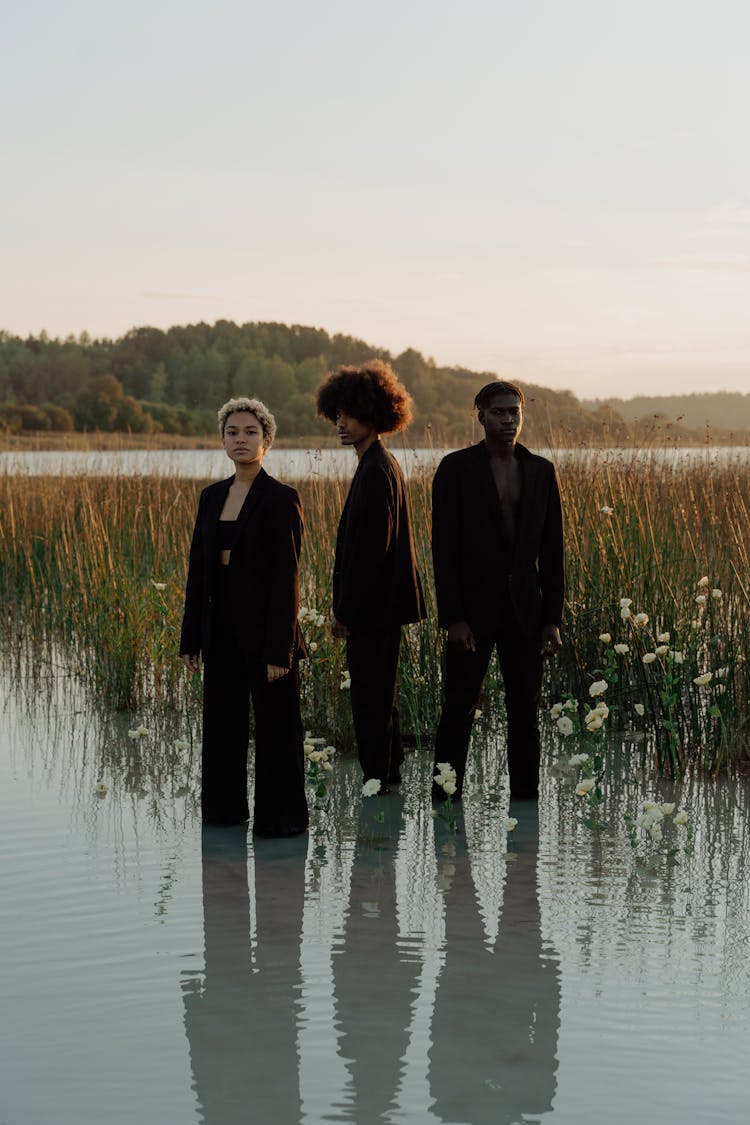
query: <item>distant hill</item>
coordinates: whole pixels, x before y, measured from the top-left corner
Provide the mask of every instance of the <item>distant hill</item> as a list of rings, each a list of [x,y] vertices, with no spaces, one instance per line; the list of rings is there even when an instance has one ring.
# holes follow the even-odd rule
[[[628,421],[638,420],[645,422],[659,416],[660,420],[677,423],[684,429],[699,430],[708,426],[712,429],[732,433],[750,430],[750,391],[745,394],[734,392],[695,393],[687,395],[659,396],[639,396],[626,400],[618,398],[585,401],[581,404],[588,410],[594,411],[604,405]],[[750,386],[750,371],[747,379]]]
[[[277,417],[279,437],[289,441],[331,434],[331,426],[315,415],[315,390],[328,371],[341,364],[358,364],[375,355],[392,363],[415,401],[409,441],[460,444],[479,436],[471,409],[478,388],[498,377],[493,372],[441,366],[411,347],[397,355],[377,345],[315,327],[266,322],[236,323],[224,320],[169,328],[135,327],[119,339],[94,339],[85,334],[60,340],[42,334],[23,338],[0,332],[0,431],[15,433],[49,431],[208,434],[215,430],[217,408],[230,397],[247,394],[264,400]],[[581,402],[572,393],[521,382],[528,401],[523,435],[529,444],[606,445],[701,441],[708,421],[715,441],[732,432],[737,440],[750,434],[750,395],[715,394]]]

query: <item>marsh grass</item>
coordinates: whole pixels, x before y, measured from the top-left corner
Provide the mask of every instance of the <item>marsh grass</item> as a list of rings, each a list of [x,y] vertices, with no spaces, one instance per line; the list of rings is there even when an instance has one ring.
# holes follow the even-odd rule
[[[565,459],[560,472],[567,528],[568,599],[563,649],[547,674],[546,691],[552,700],[571,694],[585,703],[590,682],[606,674],[613,728],[644,730],[644,754],[653,753],[662,769],[676,774],[695,761],[714,772],[746,754],[750,708],[750,665],[746,662],[750,611],[750,471],[746,465],[705,462],[677,468],[647,454],[619,455]],[[200,683],[188,677],[176,657],[188,547],[201,483],[156,477],[56,478],[1,476],[0,481],[0,591],[4,648],[34,647],[42,660],[50,642],[63,645],[77,674],[87,679],[107,703],[130,711],[156,701],[194,721],[199,709]],[[314,478],[299,483],[306,514],[300,601],[326,621],[305,626],[306,637],[317,647],[302,669],[305,724],[343,750],[353,743],[348,693],[341,687],[345,665],[343,645],[332,640],[327,629],[335,532],[349,482]],[[439,712],[442,639],[436,620],[429,551],[430,479],[416,477],[408,485],[418,555],[428,606],[428,621],[405,630],[399,691],[406,730],[417,742],[428,746]],[[485,690],[484,723],[492,722],[502,707],[502,687],[492,666]],[[681,665],[664,656],[645,666],[641,657],[656,647],[656,634],[670,632],[669,648],[685,654]],[[649,625],[637,627],[620,619],[620,598],[632,598],[632,612],[648,613]],[[695,601],[703,575],[723,595],[700,608]],[[628,658],[619,659],[598,638],[603,631],[631,646]],[[722,677],[703,689],[693,684],[695,675],[722,669]],[[644,716],[634,714],[636,701],[644,706]]]

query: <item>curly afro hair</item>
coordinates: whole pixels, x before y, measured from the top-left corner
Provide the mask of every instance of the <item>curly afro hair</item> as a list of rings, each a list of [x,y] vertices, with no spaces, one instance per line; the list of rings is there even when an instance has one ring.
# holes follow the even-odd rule
[[[341,366],[329,374],[317,393],[317,413],[335,424],[338,413],[343,413],[365,424],[372,424],[380,435],[402,431],[412,421],[412,399],[390,366],[379,359],[373,359],[360,366]]]

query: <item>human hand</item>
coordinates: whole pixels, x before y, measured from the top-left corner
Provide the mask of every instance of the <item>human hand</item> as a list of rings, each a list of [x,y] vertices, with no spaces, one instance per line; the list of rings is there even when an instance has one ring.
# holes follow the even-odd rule
[[[334,617],[330,626],[333,637],[341,639],[349,636],[350,634],[349,628]]]
[[[562,643],[559,628],[554,625],[547,625],[542,628],[540,654],[545,658],[549,658],[555,655],[561,647]]]
[[[267,677],[269,684],[281,678],[289,672],[288,668],[282,666],[278,666],[267,664]]]
[[[476,643],[472,630],[466,621],[460,621],[449,626],[447,631],[448,643],[455,647],[459,652],[476,652]]]
[[[180,658],[186,666],[187,670],[193,673],[198,673],[200,669],[200,655],[183,653]]]

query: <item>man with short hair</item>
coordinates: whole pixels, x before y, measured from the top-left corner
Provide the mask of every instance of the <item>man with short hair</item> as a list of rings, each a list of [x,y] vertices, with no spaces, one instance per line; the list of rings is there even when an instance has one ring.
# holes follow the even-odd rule
[[[390,366],[375,358],[360,367],[343,366],[333,371],[317,391],[317,412],[335,424],[342,445],[354,448],[359,462],[341,516],[337,536],[333,578],[333,619],[331,627],[334,637],[346,639],[352,712],[359,758],[365,780],[380,780],[380,792],[388,792],[390,784],[399,783],[403,753],[395,695],[402,625],[423,619],[425,608],[410,525],[403,474],[395,458],[382,446],[380,435],[405,429],[411,419],[411,399]]]
[[[493,649],[497,649],[506,701],[508,766],[511,798],[534,799],[538,796],[540,749],[538,714],[544,660],[559,651],[564,594],[563,534],[560,495],[555,468],[549,460],[533,454],[517,441],[523,423],[524,395],[515,383],[497,381],[485,385],[474,399],[485,440],[445,456],[434,477],[432,546],[439,624],[447,630],[444,679],[444,704],[436,737],[435,762],[449,762],[456,771],[456,798],[461,796],[473,718]],[[443,791],[433,784],[433,797],[443,798]]]

